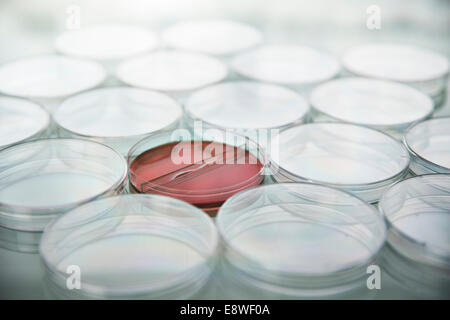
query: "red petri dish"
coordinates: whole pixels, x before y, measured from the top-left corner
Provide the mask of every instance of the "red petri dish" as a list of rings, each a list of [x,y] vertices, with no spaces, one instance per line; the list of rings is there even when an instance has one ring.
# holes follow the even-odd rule
[[[247,138],[241,137],[239,143],[235,145],[218,141],[190,140],[170,141],[168,132],[154,136],[151,136],[141,141],[132,148],[128,157],[130,172],[130,193],[146,193],[170,196],[187,202],[201,209],[208,214],[214,215],[223,203],[231,196],[245,189],[259,185],[264,182],[264,168],[265,164],[263,154],[258,145]]]

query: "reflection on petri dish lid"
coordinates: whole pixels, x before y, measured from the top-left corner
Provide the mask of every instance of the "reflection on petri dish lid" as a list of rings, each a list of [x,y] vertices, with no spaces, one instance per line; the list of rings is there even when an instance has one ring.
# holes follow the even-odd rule
[[[27,100],[9,97],[0,97],[0,149],[4,148],[12,144],[43,136],[47,133],[50,121],[50,116],[47,111],[37,104]]]
[[[340,70],[340,66],[338,60],[330,55],[308,47],[293,45],[264,45],[238,55],[231,61],[231,68],[239,74],[250,79],[286,85],[308,85],[328,80],[336,76]]]
[[[449,234],[450,222],[450,174],[431,174],[409,178],[394,185],[385,192],[379,202],[379,208],[386,218],[389,227],[388,238],[389,244],[399,253],[415,261],[442,267],[450,268],[450,238]]]
[[[325,116],[335,120],[370,126],[383,129],[389,129],[401,131],[405,129],[414,122],[419,121],[429,116],[433,111],[433,102],[430,97],[418,90],[408,86],[399,83],[387,81],[364,78],[355,78],[343,78],[330,81],[318,86],[311,92],[310,101],[313,108]]]
[[[192,21],[181,22],[167,28],[162,35],[162,39],[169,47],[205,53],[215,55],[230,55],[249,48],[262,42],[262,34],[256,29],[249,25],[234,21],[226,20],[198,20]]]
[[[94,62],[90,61],[56,55],[41,55],[17,60],[5,64],[0,67],[0,92],[6,94],[22,97],[39,98],[60,98],[86,90],[97,86],[104,81],[106,74],[102,66]]]
[[[364,127],[349,124],[333,123],[312,123],[293,127],[283,130],[271,144],[272,170],[275,181],[308,181],[332,185],[355,194],[369,202],[376,202],[384,189],[391,184],[399,180],[407,174],[409,159],[408,153],[402,144],[384,133]]]
[[[437,173],[450,173],[450,117],[432,119],[419,123],[411,127],[404,135],[404,142],[410,152],[412,161],[410,166],[412,171],[416,174]]]
[[[60,35],[55,41],[55,47],[58,52],[66,55],[98,60],[116,60],[126,58],[153,50],[160,44],[157,35],[148,29],[136,26],[126,25],[94,25],[96,26],[84,27],[81,29],[68,31]]]
[[[241,192],[225,202],[218,214],[216,224],[225,243],[225,259],[236,271],[244,281],[267,284],[257,286],[294,296],[307,295],[334,294],[365,282],[357,281],[366,275],[365,267],[374,260],[385,240],[385,226],[382,216],[372,207],[356,197],[342,191],[325,186],[307,183],[281,183],[254,188]]]
[[[248,81],[237,81],[218,84],[202,89],[192,94],[187,100],[185,104],[185,110],[192,119],[197,119],[222,128],[251,129],[274,128],[282,127],[297,122],[303,122],[309,110],[308,102],[301,96],[295,92],[285,88],[273,85]]]
[[[227,74],[227,69],[225,65],[217,59],[201,54],[188,52],[168,50],[154,52],[150,54],[130,59],[119,65],[116,74],[120,81],[133,86],[169,92],[175,92],[192,90],[218,82],[225,78]]]
[[[58,286],[62,295],[75,295],[94,298],[154,298],[179,299],[191,297],[204,285],[214,266],[214,256],[218,242],[218,236],[213,221],[201,211],[186,203],[172,198],[155,195],[120,195],[91,202],[75,209],[57,219],[46,228],[40,246],[40,252],[46,266],[50,280]],[[78,266],[82,273],[80,290],[68,290],[66,286],[67,267]]]
[[[59,127],[59,133],[63,136],[80,136],[96,140],[107,144],[123,154],[126,154],[131,146],[148,134],[175,126],[182,115],[182,108],[170,97],[158,92],[128,87],[115,87],[91,90],[66,99],[55,112],[53,116],[56,123]]]
[[[125,159],[119,154],[107,146],[92,141],[72,139],[43,139],[11,146],[0,151],[0,225],[13,229],[33,231],[41,231],[49,221],[57,215],[67,211],[78,205],[82,204],[96,198],[121,192],[126,183],[127,173],[127,167]]]

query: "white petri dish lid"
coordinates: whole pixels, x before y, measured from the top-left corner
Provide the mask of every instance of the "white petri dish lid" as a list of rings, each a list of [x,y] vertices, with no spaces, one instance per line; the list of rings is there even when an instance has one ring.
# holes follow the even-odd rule
[[[125,159],[114,150],[102,144],[92,141],[72,139],[42,139],[11,146],[0,151],[0,225],[13,229],[32,231],[41,231],[55,216],[96,198],[121,192],[127,181],[127,165]]]
[[[40,137],[46,133],[50,123],[50,114],[43,108],[34,102],[22,99],[9,97],[0,97],[0,149],[4,148],[10,145],[30,139]]]
[[[272,290],[278,285],[286,287],[287,292],[294,294],[309,290],[320,288],[325,289],[338,288],[341,280],[348,286],[349,279],[357,279],[366,273],[365,266],[373,261],[385,242],[386,230],[382,216],[372,207],[356,197],[342,191],[321,185],[306,183],[282,183],[262,186],[244,191],[227,200],[218,213],[216,224],[225,244],[225,259],[232,265],[253,279],[272,284]],[[350,270],[356,271],[356,277]]]
[[[219,19],[217,20],[201,20],[181,22],[167,28],[162,34],[162,39],[169,47],[215,55],[230,55],[254,46],[262,42],[263,37],[260,31],[249,25],[234,21]]]
[[[80,57],[97,60],[117,60],[126,58],[153,50],[159,46],[159,40],[156,34],[150,30],[139,26],[107,24],[108,25],[99,25],[91,26],[77,30],[68,31],[60,35],[55,41],[55,47],[57,51],[66,55]]]
[[[281,131],[277,139],[273,140],[271,145],[272,169],[276,181],[308,181],[327,184],[338,187],[353,193],[365,200],[371,202],[377,201],[384,188],[398,180],[408,173],[409,156],[407,151],[402,144],[386,134],[369,128],[349,124],[335,123],[310,123],[289,128]]]
[[[364,78],[351,77],[333,80],[320,85],[311,92],[310,98],[310,102],[313,108],[326,115],[337,120],[357,124],[383,128],[404,129],[413,123],[421,120],[430,116],[433,111],[433,102],[430,97],[418,90],[403,84],[387,81]]]
[[[346,69],[353,73],[364,76],[387,79],[396,81],[407,82],[416,82],[434,80],[447,75],[449,71],[449,60],[444,56],[427,49],[408,45],[383,43],[377,44],[369,44],[358,46],[345,53],[342,59],[343,65]]]
[[[379,208],[386,218],[388,225],[388,242],[398,252],[416,261],[441,267],[450,268],[450,237],[448,231],[450,227],[450,174],[431,174],[409,178],[394,185],[385,192],[379,202]]]
[[[450,173],[450,117],[446,117],[442,118],[437,118],[428,120],[417,124],[408,129],[404,136],[404,141],[411,155],[412,159],[411,169],[415,174],[434,173]]]
[[[185,110],[191,118],[201,120],[210,124],[224,128],[253,129],[282,127],[303,120],[306,116],[309,110],[309,106],[306,100],[302,96],[295,92],[285,88],[273,85],[248,81],[238,81],[219,84],[202,89],[192,94],[187,100],[185,104]]]
[[[15,96],[35,98],[60,98],[86,90],[97,86],[104,81],[106,74],[102,66],[94,62],[90,61],[56,55],[42,55],[22,59],[7,63],[0,67],[0,92],[6,94]]]
[[[336,76],[340,71],[340,65],[338,60],[333,56],[308,47],[295,45],[264,45],[238,55],[231,61],[231,67],[234,71],[243,76],[254,80],[289,85],[308,85],[328,80]]]
[[[67,295],[71,293],[66,288],[67,268],[73,265],[78,266],[82,272],[81,287],[79,294],[96,298],[167,298],[180,299],[189,297],[205,283],[213,268],[213,259],[218,243],[218,235],[212,220],[200,210],[180,200],[156,195],[123,195],[94,201],[73,210],[57,219],[46,228],[40,246],[40,252],[51,279],[64,290]]]
[[[227,68],[223,63],[216,59],[202,54],[172,50],[156,51],[150,54],[130,59],[119,65],[116,74],[119,80],[129,85],[144,88],[170,92],[177,92],[197,89],[223,80],[227,75]]]

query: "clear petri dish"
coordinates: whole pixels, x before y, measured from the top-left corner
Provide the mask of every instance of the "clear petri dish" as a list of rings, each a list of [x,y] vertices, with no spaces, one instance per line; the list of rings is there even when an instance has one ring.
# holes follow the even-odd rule
[[[382,216],[373,207],[351,194],[329,187],[308,183],[282,183],[253,188],[242,192],[230,198],[221,208],[216,219],[216,224],[224,243],[223,272],[229,276],[229,282],[233,279],[248,287],[255,287],[257,292],[268,292],[265,298],[289,298],[334,296],[344,294],[366,285],[367,274],[365,269],[376,260],[377,256],[385,241],[386,229]]]
[[[0,225],[7,228],[28,231],[41,231],[56,216],[84,203],[103,196],[113,195],[121,192],[127,183],[127,165],[125,159],[113,149],[93,141],[73,139],[43,139],[11,146],[0,151]]]
[[[437,105],[440,105],[445,95],[445,88],[449,71],[449,61],[445,56],[427,49],[403,44],[380,43],[376,43],[357,46],[349,50],[343,55],[342,62],[344,67],[353,74],[368,77],[390,80],[407,83],[419,89],[432,97]]]
[[[0,97],[0,150],[10,145],[28,140],[46,136],[49,133],[50,117],[49,113],[42,107],[36,103],[23,99],[3,96],[5,97]]]
[[[431,174],[409,178],[394,185],[385,192],[379,202],[379,210],[385,216],[388,226],[388,243],[395,251],[411,260],[439,267],[450,271],[450,238],[448,232],[450,225],[450,174]]]
[[[40,251],[49,279],[59,292],[60,296],[68,298],[151,299],[180,299],[192,297],[206,282],[214,267],[218,240],[217,231],[211,218],[195,207],[176,199],[155,195],[121,195],[91,202],[75,209],[59,217],[46,228],[41,241]],[[69,276],[76,267],[81,273],[80,290],[69,290],[66,285]]]
[[[399,137],[412,124],[430,117],[433,111],[433,102],[431,98],[420,91],[411,87],[395,82],[364,78],[350,77],[333,80],[320,85],[313,90],[310,95],[310,103],[316,114],[314,116],[316,120],[328,120],[345,122],[372,127]]]
[[[230,20],[219,19],[217,20],[197,20],[181,22],[171,26],[162,32],[162,39],[166,45],[172,48],[194,51],[219,56],[228,56],[252,47],[262,42],[263,37],[260,31],[250,25]]]
[[[119,65],[116,74],[117,78],[124,83],[132,86],[161,91],[176,94],[182,94],[223,80],[227,75],[227,68],[223,63],[212,57],[197,53],[169,50],[162,50],[146,55],[130,59]]]
[[[431,173],[450,173],[450,117],[438,118],[428,120],[417,124],[408,129],[404,136],[404,142],[411,156],[411,162],[410,167],[411,171],[417,175]]]
[[[132,147],[127,157],[129,169],[130,192],[156,194],[174,197],[194,205],[210,215],[215,215],[218,209],[224,201],[234,194],[245,189],[262,184],[264,180],[264,172],[266,163],[264,153],[257,143],[245,136],[223,131],[218,129],[206,130],[202,136],[192,135],[188,129],[181,129],[171,132],[164,132],[152,135],[142,140]]]
[[[366,201],[372,203],[376,202],[387,187],[400,180],[408,174],[409,156],[407,150],[401,143],[388,135],[376,130],[356,125],[340,123],[309,123],[282,130],[277,139],[273,139],[271,147],[271,169],[274,179],[279,182],[290,182],[305,181],[314,182],[336,187],[354,194]]]
[[[333,56],[308,47],[295,45],[264,45],[238,55],[231,61],[230,67],[238,74],[249,79],[278,84],[291,86],[297,88],[319,83],[328,80],[337,76],[340,71],[340,65],[337,59]]]
[[[92,90],[70,97],[63,102],[53,115],[60,137],[78,137],[90,139],[107,144],[125,156],[131,147],[145,136],[158,131],[177,127],[182,115],[182,108],[170,97],[164,94],[148,90],[126,87],[112,87]]]

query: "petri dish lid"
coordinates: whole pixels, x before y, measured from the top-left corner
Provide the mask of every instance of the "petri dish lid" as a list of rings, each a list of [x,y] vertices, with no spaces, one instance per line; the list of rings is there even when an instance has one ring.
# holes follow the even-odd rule
[[[72,58],[56,55],[43,55],[33,57],[25,58],[5,64],[0,67],[0,92],[6,94],[15,96],[37,98],[60,98],[92,88],[99,85],[104,81],[106,74],[102,66],[94,62],[90,61]]]
[[[313,108],[333,118],[347,122],[377,127],[386,127],[403,128],[415,122],[423,119],[429,116],[433,111],[433,102],[430,97],[418,90],[408,86],[398,83],[387,81],[363,78],[354,78],[352,77],[333,80],[320,85],[311,92],[310,101]]]
[[[336,285],[339,278],[336,273],[360,268],[372,261],[384,244],[386,232],[385,224],[382,217],[374,208],[358,198],[346,192],[320,185],[308,183],[282,183],[262,186],[244,191],[230,198],[221,208],[216,219],[216,224],[227,249],[225,256],[229,263],[253,277],[263,281],[283,283],[288,288],[302,287],[306,284],[310,288],[319,277],[330,276],[329,280]],[[319,284],[323,287],[326,283],[322,280]],[[341,273],[341,280],[345,277],[345,273]],[[365,274],[365,269],[360,271]]]
[[[102,196],[114,194],[120,192],[126,183],[127,177],[127,165],[125,159],[112,149],[102,144],[92,141],[73,139],[43,139],[10,146],[0,151],[0,225],[8,228],[29,231],[41,231],[49,221],[57,215],[67,211],[79,205]]]
[[[430,173],[450,173],[450,117],[432,119],[419,123],[411,127],[404,135],[404,141],[415,162],[419,162],[424,169]]]
[[[63,215],[50,224],[45,230],[40,247],[40,253],[53,281],[66,289],[67,267],[77,266],[81,272],[81,290],[74,290],[93,297],[120,298],[134,298],[138,297],[157,298],[186,298],[195,292],[195,288],[203,284],[213,269],[213,259],[218,243],[218,235],[213,221],[200,210],[180,200],[157,195],[122,195],[90,202]]]
[[[218,19],[220,20],[201,20],[181,22],[167,28],[162,34],[163,41],[170,47],[174,48],[200,52],[215,55],[229,55],[249,48],[262,42],[263,37],[260,31],[249,25],[234,21]]]
[[[204,86],[219,82],[227,76],[227,69],[225,65],[217,59],[201,54],[188,52],[169,50],[165,50],[130,59],[119,65],[116,75],[123,82],[129,85],[139,87],[163,91],[181,91],[197,89]]]
[[[157,35],[148,29],[136,26],[124,25],[113,25],[97,25],[75,30],[68,31],[60,35],[55,41],[55,47],[57,51],[66,55],[75,56],[91,59],[100,60],[114,60],[121,59],[147,52],[153,50],[160,44]]]
[[[293,45],[264,45],[238,55],[231,61],[231,68],[242,76],[255,80],[288,85],[305,85],[325,81],[334,77],[340,72],[340,66],[338,60],[329,54],[321,52],[309,47]]]
[[[379,202],[379,209],[385,217],[388,224],[388,242],[397,251],[413,260],[437,266],[450,268],[450,239],[448,231],[450,227],[450,174],[432,174],[413,177],[397,183],[385,192]]]
[[[295,92],[285,88],[273,85],[255,82],[245,81],[237,81],[235,82],[222,83],[202,89],[192,94],[185,103],[185,110],[192,118],[201,120],[216,126],[224,128],[236,128],[253,129],[282,127],[305,118],[309,110],[309,106],[306,100],[300,95]]]
[[[50,116],[46,110],[39,105],[33,102],[27,100],[9,97],[0,97],[0,149],[4,148],[8,146],[31,138],[38,137],[46,132],[49,126],[50,120]]]
[[[404,45],[385,43],[368,44],[355,47],[346,52],[342,59],[344,67],[351,72],[359,75],[405,82],[416,82],[432,80],[446,76],[449,71],[449,61],[445,56],[423,48],[408,45]]]
[[[368,202],[376,201],[381,194],[380,187],[390,184],[403,177],[407,172],[409,161],[409,154],[402,144],[384,133],[364,127],[349,124],[335,123],[310,123],[289,128],[280,132],[278,138],[273,141],[271,147],[271,156],[274,164],[273,169],[275,177],[280,176],[286,177],[291,181],[299,181],[304,180],[332,185],[343,188],[358,195]],[[375,193],[366,194],[362,192],[371,190]]]

